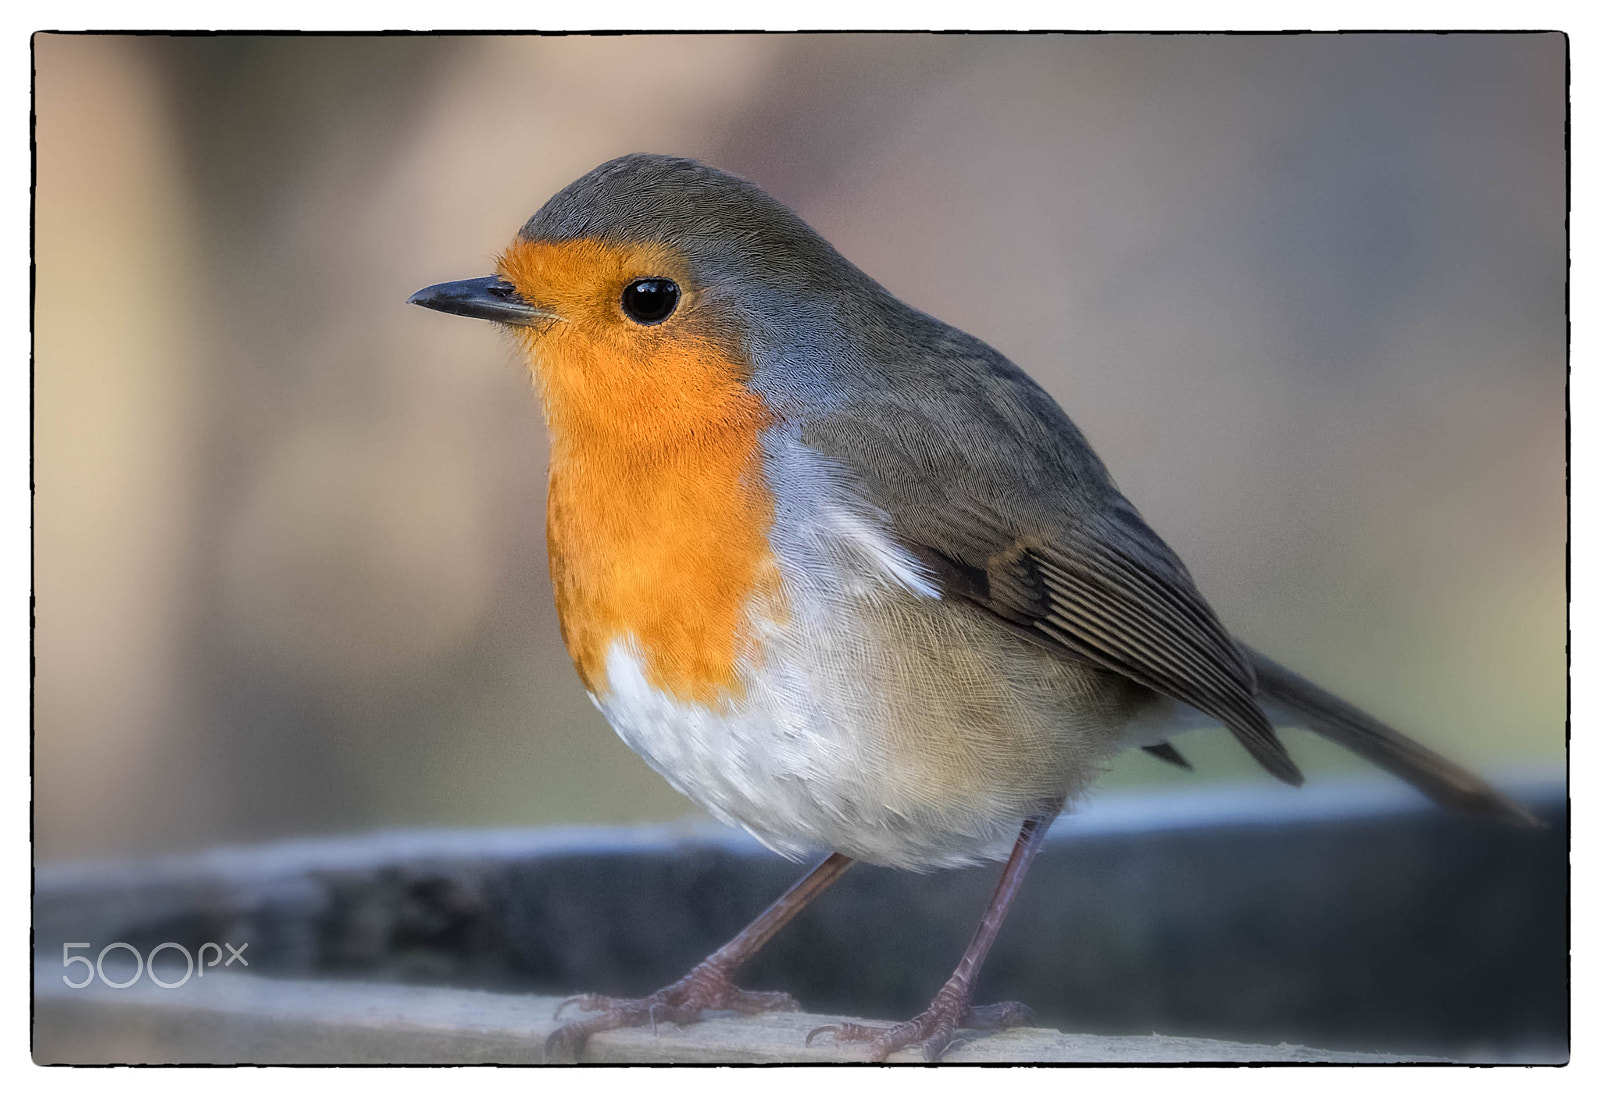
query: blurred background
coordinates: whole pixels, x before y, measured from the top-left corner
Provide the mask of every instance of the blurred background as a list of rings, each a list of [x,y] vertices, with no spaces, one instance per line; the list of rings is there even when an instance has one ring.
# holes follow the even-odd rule
[[[37,138],[35,363],[35,841],[40,860],[110,857],[386,826],[538,825],[675,819],[696,811],[621,744],[586,700],[557,635],[543,542],[545,442],[538,402],[509,344],[494,330],[404,305],[423,284],[489,273],[494,256],[546,197],[605,158],[636,150],[692,155],[760,183],[899,296],[997,346],[1057,396],[1239,636],[1463,762],[1497,774],[1560,769],[1565,739],[1565,55],[1559,35],[1170,36],[88,37],[35,37]],[[1103,786],[1262,779],[1220,731],[1180,742],[1200,772],[1187,775],[1132,751]],[[1363,764],[1291,734],[1313,781]]]

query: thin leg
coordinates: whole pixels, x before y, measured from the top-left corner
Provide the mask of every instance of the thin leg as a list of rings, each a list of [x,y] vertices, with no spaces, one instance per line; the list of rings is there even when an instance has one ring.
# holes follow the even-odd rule
[[[849,1023],[818,1028],[808,1035],[807,1043],[825,1032],[844,1042],[869,1042],[868,1057],[877,1061],[910,1044],[921,1042],[926,1059],[935,1060],[947,1049],[959,1027],[994,1029],[1010,1027],[1031,1020],[1032,1011],[1017,1001],[973,1008],[971,1000],[976,978],[1025,875],[1048,830],[1049,817],[1037,817],[1025,822],[992,898],[971,941],[950,979],[938,992],[927,1010],[907,1022],[886,1028]]]
[[[593,1033],[667,1020],[683,1025],[698,1020],[705,1009],[725,1009],[751,1014],[775,1010],[798,1010],[798,1002],[783,992],[747,992],[732,985],[731,974],[763,946],[808,903],[838,879],[854,861],[836,852],[810,871],[733,938],[692,969],[685,977],[643,999],[621,999],[589,994],[569,999],[558,1007],[556,1016],[571,1005],[586,1011],[601,1011],[595,1016],[564,1025],[550,1034],[545,1044],[545,1060],[552,1061],[565,1051],[574,1057]]]

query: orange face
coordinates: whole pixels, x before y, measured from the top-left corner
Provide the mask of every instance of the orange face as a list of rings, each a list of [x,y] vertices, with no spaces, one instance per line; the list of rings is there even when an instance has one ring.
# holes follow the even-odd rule
[[[761,468],[760,435],[774,420],[764,402],[744,384],[749,372],[730,333],[710,334],[696,309],[701,297],[682,258],[656,246],[622,247],[590,240],[543,242],[518,239],[501,258],[496,270],[524,299],[560,318],[516,331],[542,394],[552,441],[547,533],[552,576],[565,642],[588,689],[603,698],[607,691],[604,662],[616,640],[632,642],[652,685],[680,700],[718,706],[738,697],[738,663],[751,655],[751,612],[781,613],[778,574],[767,537],[775,508]],[[678,306],[659,324],[640,324],[626,315],[623,289],[640,278],[668,278],[679,286]]]

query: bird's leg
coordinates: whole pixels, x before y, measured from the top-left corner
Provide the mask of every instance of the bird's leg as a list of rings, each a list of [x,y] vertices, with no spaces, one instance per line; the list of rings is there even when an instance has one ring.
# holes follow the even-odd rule
[[[959,1028],[1004,1029],[1031,1021],[1033,1012],[1019,1001],[977,1007],[971,1005],[973,987],[979,971],[1032,860],[1047,833],[1050,817],[1036,817],[1025,822],[992,898],[969,945],[949,980],[937,993],[928,1009],[910,1020],[887,1028],[849,1023],[819,1027],[808,1034],[807,1043],[826,1032],[842,1042],[869,1042],[868,1057],[877,1062],[909,1044],[921,1043],[926,1060],[935,1061],[948,1048]]]
[[[854,861],[835,852],[790,888],[736,936],[697,965],[681,979],[642,999],[620,999],[587,993],[567,1000],[556,1011],[557,1018],[569,1005],[598,1014],[563,1026],[550,1033],[545,1045],[545,1061],[553,1061],[564,1052],[575,1058],[587,1038],[594,1033],[667,1021],[682,1025],[698,1020],[703,1010],[730,1010],[750,1014],[779,1010],[798,1010],[798,1003],[785,992],[747,992],[732,985],[732,973],[755,953],[816,896],[837,880]]]

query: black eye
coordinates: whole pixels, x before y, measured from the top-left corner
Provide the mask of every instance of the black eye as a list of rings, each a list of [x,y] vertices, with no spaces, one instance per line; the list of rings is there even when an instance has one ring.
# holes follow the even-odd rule
[[[622,293],[622,309],[628,317],[641,324],[656,324],[666,319],[674,311],[680,296],[679,288],[675,282],[664,278],[644,278],[627,284]]]

